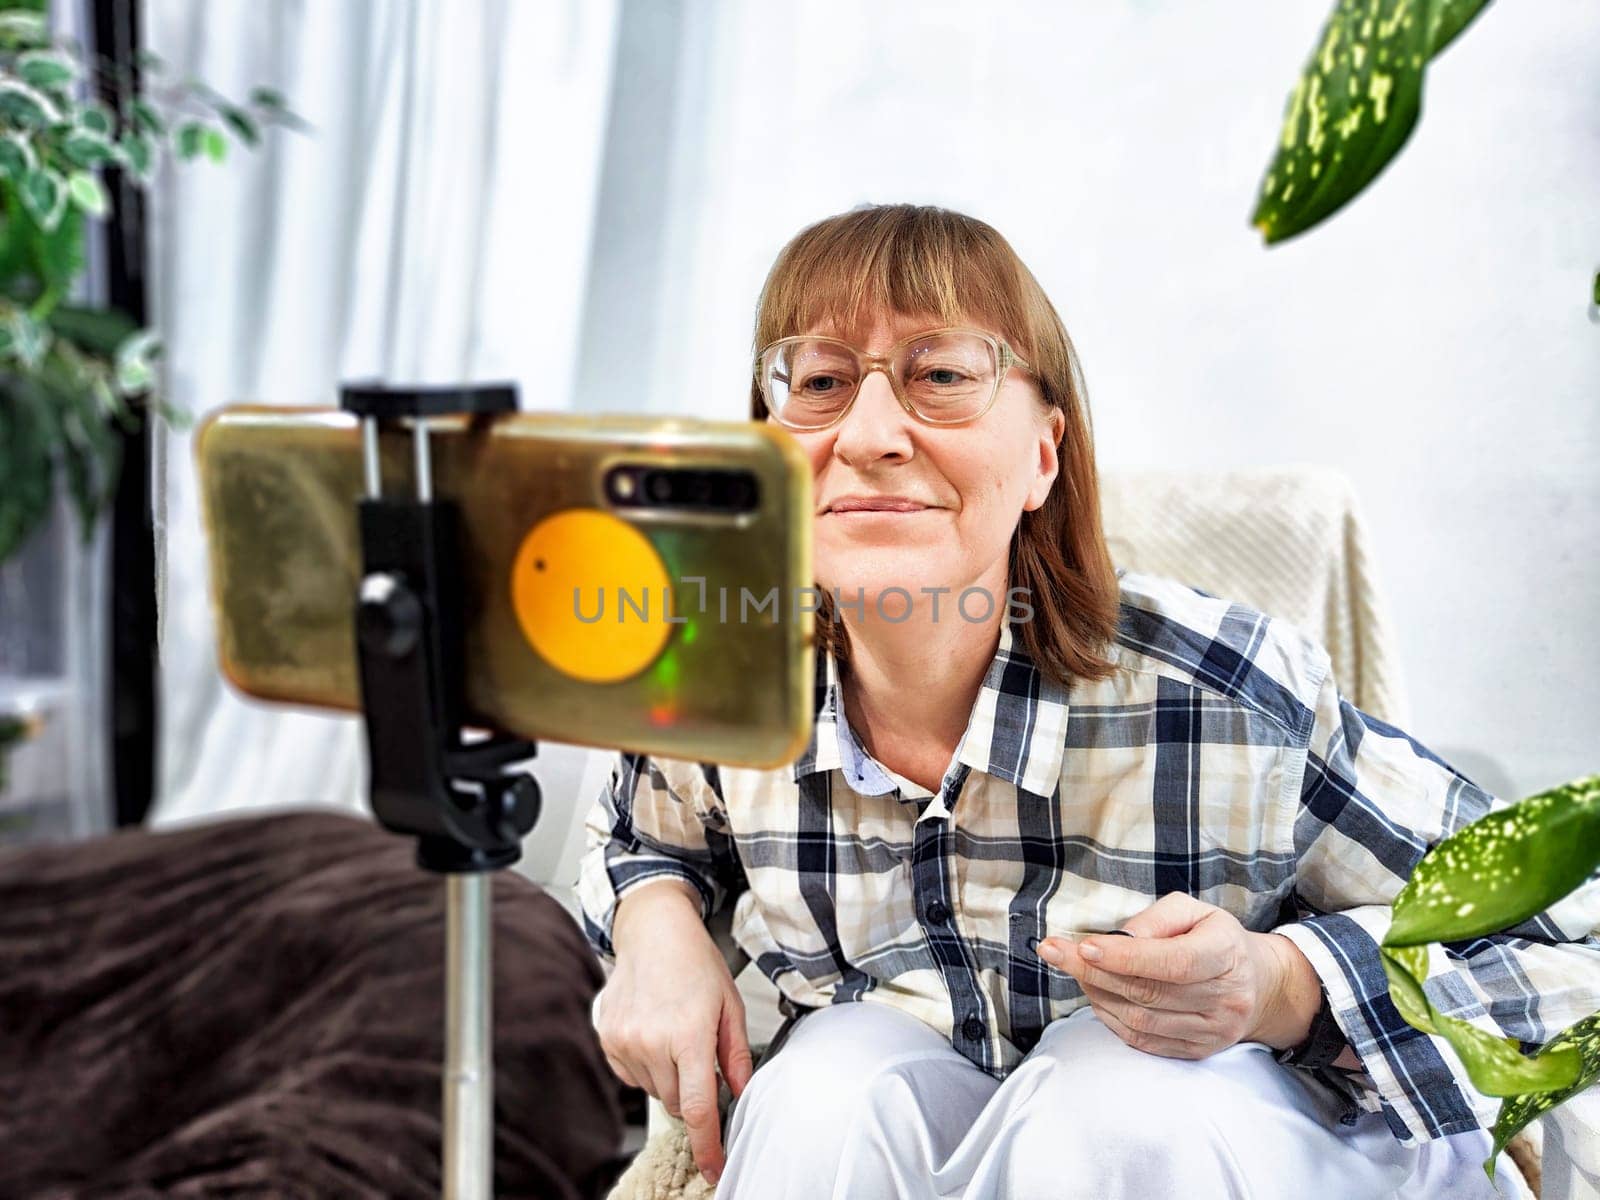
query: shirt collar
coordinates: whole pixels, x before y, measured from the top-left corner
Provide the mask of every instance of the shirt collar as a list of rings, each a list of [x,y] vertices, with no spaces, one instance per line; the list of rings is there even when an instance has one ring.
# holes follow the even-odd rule
[[[1034,794],[1050,797],[1058,782],[1063,758],[1069,707],[1067,689],[1039,670],[1027,652],[1013,622],[1002,622],[997,648],[983,680],[955,757],[958,762]],[[900,786],[905,799],[925,797],[930,793],[879,764],[864,749],[844,718],[837,664],[831,652],[819,642],[815,652],[813,729],[806,749],[792,766],[795,783],[810,774],[843,769],[853,789],[863,794],[884,794]]]

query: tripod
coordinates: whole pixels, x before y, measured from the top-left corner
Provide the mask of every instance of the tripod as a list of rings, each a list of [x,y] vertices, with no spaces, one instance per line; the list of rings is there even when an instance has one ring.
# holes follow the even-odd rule
[[[516,392],[510,384],[459,388],[401,389],[347,385],[341,389],[341,407],[361,419],[366,497],[359,504],[363,568],[356,608],[357,653],[370,766],[370,798],[375,817],[386,830],[417,838],[418,866],[445,875],[447,896],[446,1047],[442,1102],[443,1193],[450,1200],[486,1200],[493,1191],[492,941],[490,873],[515,863],[540,811],[540,792],[532,775],[506,769],[536,754],[535,742],[496,733],[472,743],[464,740],[464,627],[459,512],[451,499],[434,497],[428,420],[447,415],[487,416],[516,410]],[[384,496],[379,433],[410,420],[416,483],[411,497]]]

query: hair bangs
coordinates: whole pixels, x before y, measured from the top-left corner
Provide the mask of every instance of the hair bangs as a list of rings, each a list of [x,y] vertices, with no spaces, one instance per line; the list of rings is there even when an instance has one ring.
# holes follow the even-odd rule
[[[896,206],[848,213],[805,229],[786,247],[770,273],[759,309],[754,350],[793,334],[830,330],[848,340],[859,338],[884,314],[926,318],[935,325],[952,326],[974,321],[992,325],[1026,357],[1033,347],[1022,290],[1004,254],[945,210]]]

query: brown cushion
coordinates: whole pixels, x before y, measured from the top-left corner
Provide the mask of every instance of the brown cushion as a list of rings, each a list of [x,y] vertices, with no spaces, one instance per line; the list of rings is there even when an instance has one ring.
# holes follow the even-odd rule
[[[444,883],[414,866],[414,844],[358,816],[310,812],[231,819],[168,833],[124,832],[87,842],[0,852],[0,1196],[163,1197],[230,1192],[310,1196],[436,1197],[440,1190],[440,1100],[443,1042]],[[619,1088],[599,1049],[588,1014],[603,977],[580,932],[558,903],[520,875],[500,871],[494,878],[496,1195],[553,1198],[603,1196],[615,1176],[622,1129]]]

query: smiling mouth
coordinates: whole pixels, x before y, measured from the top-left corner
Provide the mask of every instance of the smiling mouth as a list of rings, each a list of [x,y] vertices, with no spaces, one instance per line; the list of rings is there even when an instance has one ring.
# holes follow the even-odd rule
[[[839,501],[824,510],[824,514],[870,514],[893,513],[903,514],[929,511],[937,507],[905,499],[880,499],[846,498]]]
[[[900,521],[905,521],[923,514],[940,511],[932,506],[914,509],[861,509],[829,510],[821,515],[842,521],[844,526],[859,525],[864,529],[881,525],[886,527]],[[900,536],[914,536],[909,533]]]

